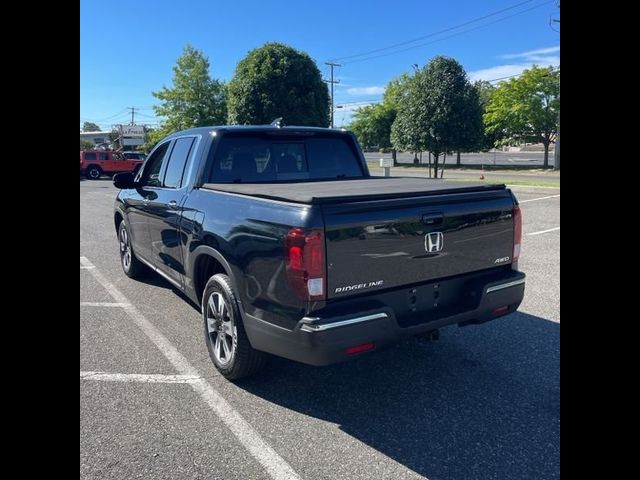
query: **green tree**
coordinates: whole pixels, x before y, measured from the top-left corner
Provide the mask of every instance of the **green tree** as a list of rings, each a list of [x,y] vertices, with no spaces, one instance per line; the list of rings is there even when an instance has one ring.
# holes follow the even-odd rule
[[[408,90],[407,86],[410,78],[412,78],[406,73],[404,73],[393,79],[387,84],[383,98],[383,104],[388,112],[388,117],[391,122],[391,126],[397,117],[398,105],[402,97],[407,94]],[[393,165],[397,167],[397,149],[392,146],[392,151]],[[389,142],[391,145],[391,129],[389,126]]]
[[[464,70],[458,62],[448,57],[438,56],[433,59],[406,82],[406,91],[400,97],[396,119],[393,124],[391,138],[395,147],[401,150],[418,151],[429,150],[434,156],[434,171],[437,178],[439,154],[458,150],[467,151],[479,143],[479,138],[482,134],[482,115],[478,90],[474,88],[468,79]]]
[[[140,152],[141,151],[148,154],[151,150],[163,137],[158,137],[156,132],[159,130],[149,127],[145,127],[145,143],[137,148]]]
[[[83,124],[82,129],[83,132],[94,132],[101,131],[101,128],[96,124],[92,122],[85,121]]]
[[[489,101],[484,118],[489,133],[493,133],[510,142],[516,141],[541,142],[544,146],[544,167],[548,168],[548,156],[550,143],[556,138],[560,104],[559,96],[560,90],[560,71],[552,67],[539,67],[535,66],[523,72],[519,77],[500,83]]]
[[[200,51],[195,49],[191,45],[187,45],[173,68],[173,85],[170,89],[164,85],[161,90],[152,93],[161,103],[153,108],[157,116],[165,119],[154,133],[154,138],[158,141],[167,135],[176,131],[203,126],[220,125],[225,123],[227,114],[226,107],[226,86],[220,81],[212,78],[209,73],[210,65],[208,58]]]
[[[348,128],[354,132],[363,146],[378,146],[381,148],[388,148],[391,146],[390,137],[391,126],[395,118],[396,111],[383,103],[379,104],[366,106],[359,109],[354,113],[354,119]]]
[[[407,73],[404,73],[393,79],[387,84],[383,98],[383,103],[395,109],[396,109],[402,97],[406,95],[408,91],[407,86],[411,78]]]
[[[109,139],[111,146],[112,149],[117,150],[121,148],[121,145],[119,139],[119,134],[118,130],[113,129],[115,130],[110,131],[109,134]]]
[[[91,150],[95,148],[95,145],[91,142],[84,140],[80,139],[80,150]]]
[[[283,117],[285,124],[327,127],[329,123],[330,109],[328,87],[323,81],[319,69],[308,54],[279,43],[266,43],[262,47],[252,50],[238,64],[228,88],[228,100],[229,124],[268,124],[278,117]]]
[[[477,147],[478,150],[485,151],[495,147],[501,139],[498,131],[494,131],[489,129],[485,119],[484,114],[491,99],[496,90],[496,87],[487,81],[479,80],[474,83],[474,86],[478,91],[483,117],[483,131],[481,136],[479,145]]]

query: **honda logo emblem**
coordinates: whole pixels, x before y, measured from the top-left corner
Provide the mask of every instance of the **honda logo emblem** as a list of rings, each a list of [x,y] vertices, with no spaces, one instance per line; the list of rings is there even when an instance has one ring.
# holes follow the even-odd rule
[[[444,243],[443,238],[443,232],[432,232],[425,235],[425,250],[430,253],[440,252],[443,248]]]

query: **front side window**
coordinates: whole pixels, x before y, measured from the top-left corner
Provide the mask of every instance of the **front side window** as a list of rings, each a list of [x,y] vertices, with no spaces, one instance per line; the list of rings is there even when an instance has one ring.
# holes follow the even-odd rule
[[[99,155],[99,159],[102,161],[106,161],[109,160],[109,154],[107,153],[100,153]]]
[[[170,142],[167,142],[157,148],[148,160],[145,166],[141,180],[141,185],[145,186],[160,187],[161,185],[160,173],[162,165],[162,161],[168,148]]]

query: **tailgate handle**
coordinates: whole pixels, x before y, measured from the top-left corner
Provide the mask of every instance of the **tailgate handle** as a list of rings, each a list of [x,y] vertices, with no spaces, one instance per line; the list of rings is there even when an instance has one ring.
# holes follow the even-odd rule
[[[443,213],[439,212],[436,213],[422,214],[422,223],[426,224],[427,225],[434,225],[441,224],[443,220]]]

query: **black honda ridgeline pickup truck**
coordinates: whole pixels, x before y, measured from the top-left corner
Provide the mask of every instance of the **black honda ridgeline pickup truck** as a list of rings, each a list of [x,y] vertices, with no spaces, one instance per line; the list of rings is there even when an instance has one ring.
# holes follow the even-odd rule
[[[515,311],[523,299],[525,275],[517,270],[521,239],[521,213],[513,193],[503,185],[457,183],[421,178],[372,177],[355,136],[348,131],[309,127],[227,126],[190,129],[172,134],[157,145],[136,175],[121,172],[113,180],[119,189],[114,214],[123,271],[133,279],[149,269],[154,270],[201,307],[206,343],[213,363],[223,376],[232,380],[247,376],[262,368],[269,353],[313,365],[327,365],[380,349],[411,335],[436,336],[439,328],[451,324],[466,325],[484,322]]]

